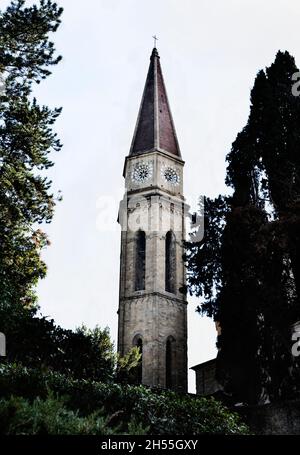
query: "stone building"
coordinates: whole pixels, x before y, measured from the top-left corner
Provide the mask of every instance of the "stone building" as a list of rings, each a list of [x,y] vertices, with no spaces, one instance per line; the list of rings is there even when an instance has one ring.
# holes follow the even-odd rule
[[[196,394],[203,396],[207,396],[216,394],[218,392],[222,389],[220,385],[216,379],[216,358],[209,360],[200,364],[191,367],[191,369],[195,371],[196,381]]]
[[[190,368],[195,371],[196,385],[196,394],[204,396],[211,395],[215,395],[219,392],[223,390],[223,388],[218,382],[216,378],[217,362],[217,358],[215,358],[196,365]],[[216,332],[218,337],[221,335],[221,326],[219,321],[215,321]]]
[[[186,207],[183,194],[183,163],[168,100],[157,49],[153,48],[149,68],[130,151],[124,164],[125,194],[120,204],[119,221],[121,228],[120,282],[118,318],[118,350],[122,356],[134,346],[139,346],[142,353],[142,365],[140,379],[143,384],[154,387],[169,388],[180,391],[187,391],[187,300],[181,289],[185,284],[185,271],[182,246],[185,234],[185,213]]]

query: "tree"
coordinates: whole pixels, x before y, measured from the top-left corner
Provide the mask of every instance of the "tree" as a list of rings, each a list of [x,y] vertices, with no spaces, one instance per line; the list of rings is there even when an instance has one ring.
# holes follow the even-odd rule
[[[33,305],[36,300],[34,287],[38,279],[45,276],[46,267],[40,257],[40,251],[48,242],[45,234],[36,225],[51,221],[55,204],[55,197],[51,192],[51,182],[45,176],[45,171],[54,164],[48,156],[53,151],[60,151],[61,145],[52,127],[62,109],[52,110],[45,106],[39,106],[36,99],[32,96],[34,85],[51,74],[49,68],[59,62],[62,57],[56,57],[54,46],[48,36],[59,27],[62,9],[50,0],[41,0],[38,6],[25,7],[25,0],[15,0],[4,12],[0,12],[0,73],[5,81],[5,90],[0,93],[0,305]]]
[[[226,183],[234,189],[231,197],[220,196],[215,200],[207,200],[205,213],[206,219],[205,237],[202,244],[188,244],[187,258],[190,274],[188,278],[190,291],[203,296],[205,300],[200,306],[199,310],[215,318],[221,323],[222,331],[219,341],[218,377],[228,391],[232,392],[236,400],[254,403],[268,399],[274,400],[294,396],[297,390],[298,372],[296,363],[291,354],[291,324],[300,319],[299,290],[300,251],[299,247],[300,219],[299,205],[300,199],[299,147],[300,143],[300,99],[292,95],[292,75],[298,71],[293,58],[286,52],[278,52],[274,63],[264,71],[258,73],[251,94],[251,105],[249,118],[246,126],[238,135],[227,158],[228,163]]]
[[[139,347],[134,346],[128,353],[123,356],[118,355],[117,359],[116,380],[121,383],[132,384],[141,384],[142,368],[142,354]]]
[[[40,256],[41,251],[49,242],[39,225],[51,222],[57,197],[51,193],[51,182],[46,176],[46,171],[54,164],[50,157],[50,153],[61,150],[61,144],[53,130],[53,126],[62,109],[52,109],[39,105],[33,94],[35,84],[39,84],[51,74],[50,68],[59,63],[61,57],[57,55],[50,35],[56,32],[61,22],[62,11],[53,0],[40,0],[38,4],[26,7],[26,0],[14,0],[5,12],[0,12],[0,73],[1,77],[0,94],[0,331],[6,334],[7,342],[7,362],[19,362],[28,367],[54,370],[76,378],[100,380],[106,382],[112,380],[116,366],[116,360],[108,329],[101,330],[98,326],[93,330],[82,327],[74,331],[64,329],[56,325],[53,320],[37,316],[37,298],[35,292],[35,286],[38,280],[46,275],[46,266]]]
[[[20,305],[12,307],[0,306],[1,331],[6,334],[7,346],[7,356],[3,361],[7,363],[19,363],[27,367],[39,369],[43,371],[52,370],[73,378],[96,380],[106,382],[112,381],[115,373],[116,365],[116,356],[114,352],[114,346],[111,340],[108,328],[103,330],[97,327],[92,330],[82,326],[74,331],[57,326],[53,320],[36,316],[36,309],[28,309]]]

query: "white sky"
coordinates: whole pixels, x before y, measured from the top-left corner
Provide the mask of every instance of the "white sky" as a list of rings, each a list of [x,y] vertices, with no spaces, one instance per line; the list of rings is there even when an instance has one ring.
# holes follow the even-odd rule
[[[186,162],[184,183],[187,202],[194,205],[200,194],[215,196],[224,191],[225,159],[232,142],[247,120],[249,109],[249,95],[257,71],[273,62],[278,49],[290,51],[300,66],[300,5],[299,0],[108,0],[62,0],[58,3],[64,7],[63,24],[55,36],[56,47],[64,58],[51,77],[35,91],[39,101],[51,106],[63,106],[63,113],[57,123],[56,129],[64,145],[63,151],[53,156],[56,164],[50,173],[54,189],[62,191],[64,199],[57,207],[53,223],[46,228],[52,243],[43,256],[49,268],[47,278],[40,283],[38,290],[41,310],[63,326],[73,328],[83,323],[91,327],[97,325],[110,327],[112,338],[116,340],[117,324],[120,231],[116,222],[119,200],[122,196],[124,184],[122,174],[124,158],[128,154],[153,44],[152,35],[157,34],[162,67],[183,158]],[[214,322],[195,313],[197,299],[189,298],[189,367],[216,356]],[[189,383],[190,391],[194,391],[194,373],[190,372]],[[109,212],[108,226],[103,230],[103,216]],[[10,2],[1,0],[0,7],[4,8]]]

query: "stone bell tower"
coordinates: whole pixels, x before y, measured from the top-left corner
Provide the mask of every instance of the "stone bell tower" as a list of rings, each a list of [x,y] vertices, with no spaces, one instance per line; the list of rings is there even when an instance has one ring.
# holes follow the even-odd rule
[[[125,196],[120,205],[119,222],[121,226],[120,289],[118,318],[118,350],[122,356],[134,346],[139,346],[142,353],[142,362],[139,381],[146,385],[183,391],[187,391],[187,301],[182,289],[185,284],[185,273],[182,244],[185,234],[185,204],[183,194],[183,163],[168,100],[157,50],[155,47],[151,53],[150,64],[131,147],[124,166]]]

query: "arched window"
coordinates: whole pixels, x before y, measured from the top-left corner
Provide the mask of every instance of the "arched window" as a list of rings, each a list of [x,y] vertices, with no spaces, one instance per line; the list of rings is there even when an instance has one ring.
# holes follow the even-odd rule
[[[141,290],[145,290],[145,274],[146,242],[146,236],[144,231],[139,230],[136,235],[136,249],[135,247],[136,252],[135,263],[135,291]]]
[[[176,240],[175,235],[172,231],[168,231],[166,235],[165,248],[165,290],[171,293],[175,293],[176,273]]]
[[[173,377],[174,373],[174,369],[175,343],[175,339],[171,336],[167,338],[166,345],[166,388],[174,388],[174,385],[175,386]]]
[[[140,336],[139,334],[135,336],[133,340],[133,346],[134,346],[138,347],[141,355],[141,358],[139,364],[136,369],[136,378],[135,382],[138,384],[141,384],[142,382],[142,375],[143,357],[143,341],[141,335]]]

